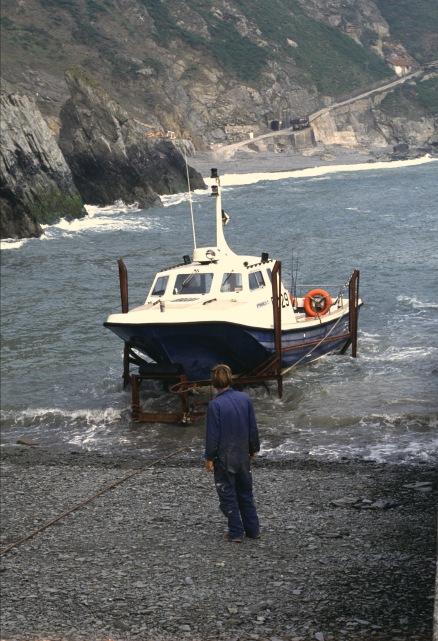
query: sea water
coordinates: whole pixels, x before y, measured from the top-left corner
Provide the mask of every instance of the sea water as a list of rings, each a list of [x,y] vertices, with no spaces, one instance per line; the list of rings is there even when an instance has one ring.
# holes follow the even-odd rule
[[[318,168],[286,173],[222,176],[223,205],[231,220],[224,230],[229,246],[237,253],[262,254],[281,260],[283,280],[288,287],[294,281],[303,295],[315,286],[336,294],[355,268],[360,269],[360,295],[364,302],[359,318],[358,357],[332,355],[311,365],[291,371],[285,379],[283,397],[278,399],[275,386],[247,389],[255,404],[262,442],[262,453],[272,458],[307,457],[325,460],[352,458],[380,461],[438,461],[438,187],[438,161],[421,161]],[[128,270],[130,308],[143,303],[156,271],[182,262],[182,256],[193,252],[192,211],[198,247],[215,243],[214,201],[206,190],[162,198],[164,206],[143,210],[120,203],[108,208],[89,208],[87,218],[46,227],[40,239],[2,242],[1,260],[2,400],[2,443],[13,444],[21,437],[36,439],[43,445],[109,451],[134,450],[146,453],[188,445],[202,456],[204,420],[185,426],[133,423],[130,418],[131,389],[122,390],[122,341],[102,326],[109,314],[120,310],[117,258],[123,258]],[[165,393],[158,383],[150,382],[142,389],[142,409],[177,410],[174,398]]]

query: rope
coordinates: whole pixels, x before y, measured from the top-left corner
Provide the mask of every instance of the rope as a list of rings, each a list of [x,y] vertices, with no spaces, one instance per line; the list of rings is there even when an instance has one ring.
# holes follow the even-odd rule
[[[300,362],[312,354],[315,349],[324,342],[327,338],[335,329],[339,323],[345,316],[340,316],[339,318],[326,335],[316,344],[304,355],[295,363],[289,367],[282,371],[282,375],[286,374],[294,368],[298,366]]]
[[[185,446],[174,451],[164,456],[141,468],[130,473],[124,477],[104,488],[87,499],[78,504],[47,523],[28,535],[22,538],[1,551],[0,552],[0,556],[2,556],[20,544],[32,538],[36,535],[80,508],[89,503],[96,498],[102,495],[111,489],[116,487],[134,476],[148,469],[165,460],[170,458],[187,449],[190,446]]]

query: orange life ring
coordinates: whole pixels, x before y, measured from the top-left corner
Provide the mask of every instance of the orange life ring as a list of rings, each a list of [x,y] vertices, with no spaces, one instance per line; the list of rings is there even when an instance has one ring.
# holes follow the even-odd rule
[[[329,294],[325,290],[319,289],[314,289],[309,292],[306,296],[304,302],[304,308],[308,316],[313,317],[321,316],[326,314],[329,310],[332,304],[332,300]]]

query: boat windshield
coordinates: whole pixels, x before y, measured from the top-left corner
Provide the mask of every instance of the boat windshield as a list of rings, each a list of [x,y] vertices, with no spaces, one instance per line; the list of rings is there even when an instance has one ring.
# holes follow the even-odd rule
[[[238,273],[230,272],[232,273],[224,273],[221,286],[221,292],[227,292],[242,291],[242,274]]]
[[[153,287],[153,289],[151,293],[151,296],[160,296],[164,295],[167,285],[169,277],[167,276],[159,276],[156,281]]]
[[[176,279],[173,291],[173,294],[179,294],[183,293],[192,294],[202,294],[209,293],[212,283],[213,277],[213,273],[207,273],[191,272],[193,273],[179,274]]]
[[[250,273],[249,276],[249,284],[250,290],[254,290],[265,286],[265,282],[261,271],[255,271],[257,272]]]

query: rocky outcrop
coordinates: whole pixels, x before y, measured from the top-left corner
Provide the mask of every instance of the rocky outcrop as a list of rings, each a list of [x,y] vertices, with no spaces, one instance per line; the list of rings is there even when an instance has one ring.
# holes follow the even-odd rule
[[[86,214],[81,198],[73,182],[72,175],[52,134],[32,99],[28,97],[12,92],[6,83],[2,83],[1,92],[1,135],[2,143],[0,155],[0,204],[1,238],[14,238],[39,237],[42,233],[41,224],[51,223],[60,218],[78,218]]]
[[[351,148],[366,148],[370,150],[400,145],[406,145],[412,155],[423,155],[427,153],[436,153],[437,141],[438,118],[424,111],[416,116],[390,115],[383,109],[382,102],[392,91],[382,91],[338,106],[334,105],[321,110],[312,121],[312,127],[317,141],[325,145],[340,145]]]
[[[431,145],[436,144],[438,120],[431,117],[419,116],[417,120],[400,117],[390,117],[384,112],[376,109],[374,112],[375,125],[381,131],[385,138],[392,145],[405,144],[411,147],[422,147],[426,148]]]
[[[128,204],[136,202],[142,207],[149,207],[160,203],[159,195],[187,191],[187,172],[185,159],[172,140],[161,135],[147,137],[148,129],[134,119],[83,69],[79,67],[72,67],[66,70],[66,80],[71,96],[61,111],[61,126],[59,145],[72,171],[75,183],[86,204],[109,205],[120,199]],[[189,167],[191,189],[205,188],[205,183],[197,171]]]

